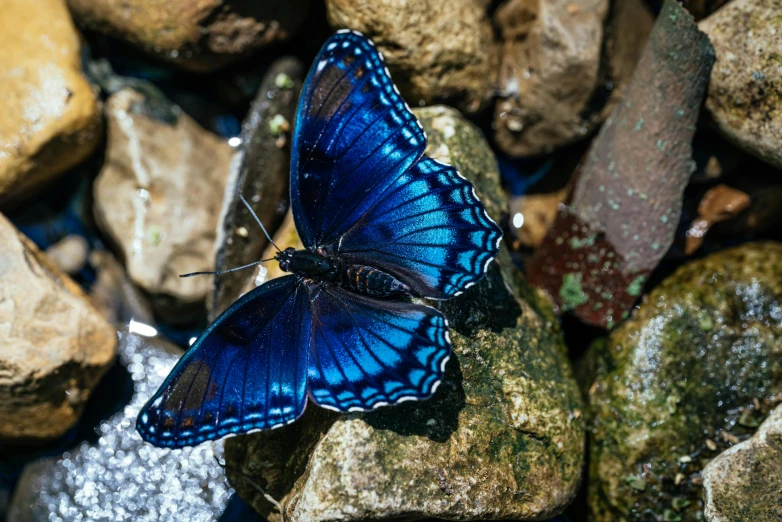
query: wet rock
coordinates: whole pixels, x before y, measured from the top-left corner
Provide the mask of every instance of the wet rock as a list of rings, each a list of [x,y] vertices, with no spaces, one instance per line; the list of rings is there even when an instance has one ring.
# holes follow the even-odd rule
[[[3,4],[0,28],[0,90],[3,94],[3,109],[0,115],[0,207],[7,209],[17,206],[41,185],[85,159],[94,149],[101,137],[101,121],[95,94],[81,72],[79,38],[62,0],[42,0],[36,4],[35,16],[30,16],[30,3],[23,0],[7,0]]]
[[[205,131],[174,106],[162,112],[159,99],[155,104],[148,103],[145,96],[134,90],[124,89],[107,100],[108,142],[105,163],[94,185],[94,209],[97,222],[118,247],[132,281],[150,295],[154,308],[166,319],[175,321],[192,309],[203,311],[203,302],[211,286],[210,277],[179,278],[180,274],[213,269],[216,232],[233,150],[216,136]]]
[[[644,283],[672,244],[679,219],[685,187],[693,170],[691,143],[714,56],[707,37],[699,31],[690,15],[674,1],[667,0],[622,99],[604,125],[579,168],[571,201],[561,208],[552,228],[528,265],[529,281],[548,292],[562,311],[571,311],[585,322],[610,329],[624,319],[642,291]]]
[[[562,510],[574,495],[580,479],[584,440],[580,399],[553,312],[522,279],[504,249],[484,280],[459,298],[442,303],[442,309],[449,318],[455,355],[447,367],[445,380],[431,400],[389,407],[365,414],[338,415],[311,405],[301,420],[277,430],[228,439],[226,449],[228,475],[237,492],[271,520],[280,521],[279,514],[249,480],[280,501],[289,521],[412,519],[431,517],[466,520],[490,518],[539,519]],[[416,111],[429,136],[428,154],[455,165],[476,185],[476,190],[495,221],[504,209],[496,162],[480,132],[456,111],[446,107],[430,107]]]
[[[254,218],[241,201],[240,196],[244,197],[267,230],[274,231],[284,215],[287,204],[290,163],[290,131],[294,120],[299,91],[306,71],[302,63],[295,58],[283,58],[273,63],[261,82],[257,95],[243,124],[238,157],[234,161],[225,194],[220,229],[217,242],[216,270],[224,270],[248,264],[264,258],[262,253],[269,243]],[[212,320],[242,294],[241,290],[247,278],[247,272],[237,271],[215,277],[209,308]],[[287,124],[287,132],[279,128]]]
[[[782,169],[782,86],[782,76],[779,71],[780,65],[780,32],[782,28],[779,19],[782,4],[781,0],[735,0],[701,22],[700,27],[710,38],[718,58],[712,71],[706,105],[721,132],[744,150],[777,167]]]
[[[119,359],[134,390],[131,402],[99,425],[97,442],[83,442],[77,447],[54,458],[49,458],[27,466],[16,489],[9,511],[9,522],[80,521],[132,520],[142,522],[183,520],[205,522],[216,520],[224,510],[231,493],[223,471],[214,458],[222,458],[222,442],[215,442],[175,451],[157,448],[143,441],[135,429],[136,418],[141,408],[161,384],[181,354],[180,350],[157,339],[151,340],[122,332],[120,336]]]
[[[96,272],[95,280],[91,286],[89,292],[90,299],[94,305],[110,323],[118,327],[127,325],[131,319],[147,324],[155,324],[154,315],[148,300],[143,294],[130,280],[121,263],[110,253],[106,251],[93,251],[89,257],[89,262]]]
[[[62,435],[76,423],[94,387],[113,362],[116,342],[115,331],[91,305],[77,285],[61,272],[24,236],[15,229],[4,217],[0,216],[0,440],[23,442],[55,438]]]
[[[782,520],[782,406],[778,406],[760,426],[756,434],[748,440],[730,448],[711,461],[704,471],[704,495],[706,520],[710,522],[772,522]]]
[[[701,472],[708,462],[726,448],[750,436],[782,392],[782,244],[769,242],[749,244],[721,252],[683,266],[648,295],[629,321],[617,328],[606,343],[597,343],[588,356],[597,361],[589,366],[599,371],[589,388],[589,410],[592,417],[589,492],[592,521],[698,520],[701,515]]]
[[[653,22],[653,18],[642,0],[616,2],[612,8],[608,0],[509,0],[498,7],[495,18],[503,39],[502,60],[499,77],[499,90],[502,97],[495,106],[495,139],[502,150],[511,156],[527,156],[545,153],[583,138],[593,131],[609,113],[618,98],[638,59]]]
[[[498,57],[490,19],[487,12],[489,0],[431,0],[424,2],[407,2],[403,4],[370,0],[327,0],[329,22],[335,28],[348,28],[360,31],[372,39],[383,52],[395,81],[404,95],[411,103],[431,104],[433,100],[446,100],[470,112],[475,112],[485,105],[494,93]]]
[[[195,2],[184,0],[136,0],[125,2],[110,0],[66,0],[77,23],[128,42],[157,57],[195,71],[211,71],[274,44],[289,40],[297,31],[306,14],[309,0],[268,0],[261,2],[249,0],[206,0]]]

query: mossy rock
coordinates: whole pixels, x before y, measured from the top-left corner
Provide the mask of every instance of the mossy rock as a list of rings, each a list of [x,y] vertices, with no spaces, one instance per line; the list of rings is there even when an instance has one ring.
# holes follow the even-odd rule
[[[442,518],[456,520],[496,519],[537,520],[562,511],[574,495],[579,484],[584,454],[584,430],[581,400],[553,311],[517,273],[504,246],[485,279],[459,297],[439,305],[449,319],[455,356],[449,361],[444,381],[430,400],[340,416],[311,405],[302,420],[273,432],[232,438],[226,444],[228,477],[241,496],[271,520],[280,521],[279,514],[252,482],[280,501],[290,522]],[[429,134],[429,154],[456,167],[476,185],[475,189],[496,221],[505,207],[496,161],[482,134],[456,111],[446,107],[432,107],[416,111]]]
[[[774,396],[782,392],[782,244],[768,242],[744,245],[691,263],[679,269],[646,297],[632,318],[612,333],[607,343],[596,343],[587,356],[598,361],[591,366],[600,372],[589,389],[589,405],[592,429],[589,502],[593,521],[698,520],[702,515],[701,470],[722,449],[750,436],[773,405]]]

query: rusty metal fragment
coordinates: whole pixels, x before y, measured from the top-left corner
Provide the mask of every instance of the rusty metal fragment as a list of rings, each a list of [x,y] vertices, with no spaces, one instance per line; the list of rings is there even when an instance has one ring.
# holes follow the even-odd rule
[[[532,283],[547,290],[563,311],[571,310],[584,322],[609,328],[625,317],[640,294],[646,280],[672,243],[680,215],[683,192],[694,169],[691,143],[715,54],[706,35],[699,31],[691,16],[673,0],[667,0],[664,5],[623,97],[601,130],[579,170],[573,196],[569,205],[561,209],[553,227],[528,265],[528,273]]]

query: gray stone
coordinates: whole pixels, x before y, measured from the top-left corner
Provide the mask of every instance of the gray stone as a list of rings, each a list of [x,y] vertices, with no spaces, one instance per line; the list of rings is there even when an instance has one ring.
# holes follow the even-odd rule
[[[726,450],[708,464],[703,474],[705,509],[706,519],[710,522],[777,522],[782,520],[782,406],[777,406],[751,438]]]
[[[655,517],[662,520],[696,520],[701,514],[701,471],[722,450],[750,436],[782,392],[782,260],[782,243],[753,243],[720,252],[681,267],[646,296],[631,318],[616,329],[607,341],[593,344],[586,367],[598,373],[582,379],[587,385],[592,428],[589,498],[592,522],[623,520],[642,522]]]
[[[116,336],[113,328],[90,303],[77,284],[62,272],[4,217],[0,214],[0,441],[28,443],[61,436],[76,423],[90,394],[102,376],[112,364],[115,356]]]
[[[782,47],[782,23],[779,14],[782,10],[782,0],[736,0],[726,5],[700,23],[700,28],[709,36],[716,52],[717,60],[712,70],[706,107],[713,117],[720,131],[741,148],[778,168],[782,168],[782,74],[780,74]]]
[[[19,481],[9,511],[9,522],[69,522],[75,520],[94,522],[132,520],[136,522],[171,521],[213,522],[224,510],[232,491],[225,478],[224,472],[214,458],[222,458],[223,442],[212,442],[180,450],[161,449],[144,442],[135,430],[136,418],[141,408],[158,388],[181,355],[180,350],[162,341],[122,332],[120,336],[119,360],[132,379],[135,391],[131,400],[123,409],[100,424],[97,443],[82,442],[77,448],[27,466]]]
[[[108,139],[105,163],[94,185],[94,208],[96,220],[118,249],[132,281],[150,295],[154,307],[161,316],[172,321],[195,310],[203,314],[204,300],[212,285],[209,277],[180,278],[179,274],[212,269],[217,226],[233,151],[224,141],[199,127],[190,117],[173,107],[160,111],[161,100],[153,102],[136,90],[124,89],[109,98],[107,102]]]
[[[503,519],[536,520],[562,511],[575,494],[580,480],[584,451],[584,434],[580,398],[553,311],[523,280],[504,249],[484,280],[458,298],[442,303],[441,309],[449,318],[455,355],[447,366],[445,379],[431,400],[383,408],[375,412],[338,415],[311,405],[301,420],[277,430],[233,438],[225,443],[229,477],[237,492],[270,520],[280,521],[280,515],[247,478],[280,501],[290,522],[304,522],[439,518],[456,520]],[[496,162],[482,134],[455,110],[445,107],[431,107],[416,111],[429,136],[428,154],[457,167],[473,184],[492,217],[497,220],[505,207]]]

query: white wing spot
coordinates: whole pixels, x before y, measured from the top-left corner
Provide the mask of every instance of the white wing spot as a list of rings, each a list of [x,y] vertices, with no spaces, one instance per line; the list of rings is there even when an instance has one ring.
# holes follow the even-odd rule
[[[384,71],[386,75],[390,77],[391,76],[389,71],[387,67],[384,67]]]
[[[328,60],[324,59],[317,64],[316,71],[318,72],[322,71],[328,62]]]
[[[350,32],[350,30],[345,28],[346,29],[341,29],[337,31],[337,34],[344,34]]]
[[[330,51],[336,48],[337,44],[334,41],[327,46],[327,50]]]

